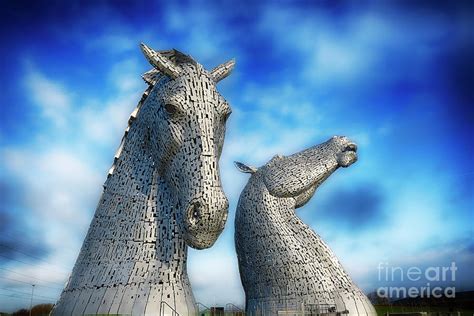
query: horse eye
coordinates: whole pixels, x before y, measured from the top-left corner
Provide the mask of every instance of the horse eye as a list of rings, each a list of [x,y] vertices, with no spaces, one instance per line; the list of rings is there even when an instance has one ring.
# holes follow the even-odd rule
[[[166,103],[164,107],[166,112],[170,115],[174,115],[177,111],[177,107],[174,105],[168,103],[167,105]]]

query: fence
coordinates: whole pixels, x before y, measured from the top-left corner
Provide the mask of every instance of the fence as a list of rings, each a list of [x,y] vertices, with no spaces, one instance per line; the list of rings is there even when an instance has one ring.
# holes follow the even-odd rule
[[[325,304],[305,303],[304,301],[290,300],[281,299],[283,300],[249,300],[248,305],[248,309],[246,315],[251,316],[273,316],[277,315],[292,316],[308,316],[331,315],[343,315],[346,311],[336,311],[336,305],[332,304]]]

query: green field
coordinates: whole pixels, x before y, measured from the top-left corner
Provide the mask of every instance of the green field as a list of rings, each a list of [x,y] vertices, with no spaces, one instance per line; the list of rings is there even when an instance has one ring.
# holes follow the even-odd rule
[[[385,315],[387,312],[390,313],[417,312],[426,312],[430,313],[435,316],[436,316],[438,312],[440,316],[444,316],[450,313],[454,314],[459,311],[461,316],[474,316],[474,310],[469,310],[463,309],[451,311],[447,308],[443,307],[415,306],[400,306],[378,305],[374,305],[378,315],[379,316]]]
[[[450,309],[445,307],[413,306],[401,306],[379,305],[374,305],[377,312],[378,316],[383,316],[387,313],[397,313],[420,312],[426,312],[431,314],[430,316],[448,316],[449,314],[457,316],[457,312],[459,311],[461,316],[474,316],[474,309],[462,309],[448,310]],[[225,312],[224,316],[237,315],[242,315],[245,313],[229,312]],[[202,315],[209,316],[212,314],[208,311],[205,311],[198,314],[200,316]],[[9,314],[0,313],[0,315],[11,315]],[[39,315],[41,314],[32,313],[35,315]]]
[[[449,308],[437,307],[430,307],[426,306],[424,307],[402,306],[374,305],[377,312],[378,316],[383,316],[387,313],[397,313],[420,312],[424,312],[431,313],[431,316],[447,316],[450,312],[452,316],[453,315],[457,315],[458,311],[460,312],[460,316],[474,316],[474,310],[462,310],[449,311]],[[208,316],[212,314],[207,311],[206,312],[200,313],[199,316],[203,315]],[[225,316],[236,315],[238,313],[225,312]]]

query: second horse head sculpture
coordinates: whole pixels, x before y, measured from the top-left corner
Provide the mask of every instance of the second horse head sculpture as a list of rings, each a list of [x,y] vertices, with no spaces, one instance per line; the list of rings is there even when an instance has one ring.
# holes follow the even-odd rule
[[[353,282],[345,271],[335,255],[322,239],[296,215],[295,210],[308,202],[314,194],[316,190],[330,175],[340,167],[348,167],[357,160],[357,146],[345,137],[336,136],[323,143],[287,157],[277,155],[266,164],[258,169],[239,163],[235,163],[241,171],[252,174],[251,178],[241,194],[237,208],[235,224],[235,241],[241,278],[246,296],[246,315],[275,315],[285,312],[308,314],[321,314],[335,312],[356,315],[376,316],[375,310],[367,298]]]

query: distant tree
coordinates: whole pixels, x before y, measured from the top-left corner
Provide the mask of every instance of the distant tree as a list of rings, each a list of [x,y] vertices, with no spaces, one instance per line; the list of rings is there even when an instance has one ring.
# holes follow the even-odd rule
[[[51,311],[53,307],[53,304],[37,304],[39,305],[35,305],[32,309],[32,316],[44,316],[42,315],[48,316]]]
[[[373,305],[390,305],[390,301],[389,298],[380,296],[378,295],[377,291],[375,291],[368,294],[367,295],[368,299],[370,300]]]
[[[31,314],[33,316],[48,316],[53,307],[53,304],[39,304],[32,307]],[[13,316],[29,316],[30,314],[28,309],[23,308],[11,314]]]
[[[29,311],[30,310],[22,308],[24,309],[21,309],[13,313],[12,312],[12,316],[29,316]]]

